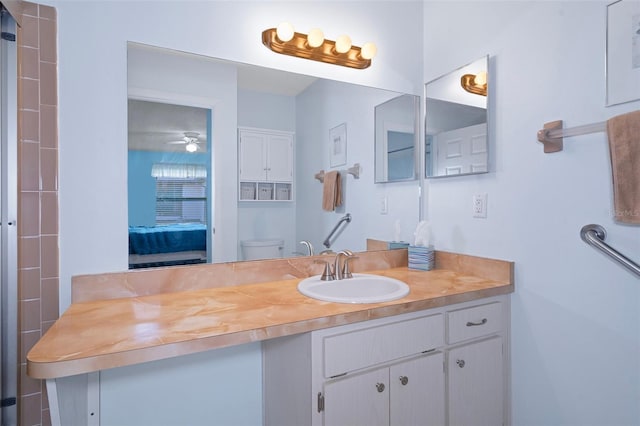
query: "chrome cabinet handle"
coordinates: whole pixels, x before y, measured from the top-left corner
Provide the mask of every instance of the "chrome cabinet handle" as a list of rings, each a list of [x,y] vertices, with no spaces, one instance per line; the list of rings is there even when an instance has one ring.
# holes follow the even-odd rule
[[[385,385],[382,383],[377,383],[376,386],[378,392],[380,393],[384,391],[385,389]]]
[[[460,359],[456,361],[456,363],[460,368],[464,368],[465,364],[465,361]]]
[[[407,385],[408,383],[408,377],[406,376],[400,376],[399,379],[402,385]]]
[[[485,324],[489,321],[488,320],[487,318],[483,318],[481,321],[477,322],[472,322],[470,321],[466,323],[467,328],[468,327],[475,326],[480,326]]]

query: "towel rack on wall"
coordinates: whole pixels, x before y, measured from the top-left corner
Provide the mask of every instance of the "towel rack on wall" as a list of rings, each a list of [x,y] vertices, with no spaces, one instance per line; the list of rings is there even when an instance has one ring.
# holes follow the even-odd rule
[[[620,253],[604,242],[606,235],[606,231],[602,226],[595,224],[588,224],[583,227],[580,232],[580,236],[584,242],[600,250],[640,277],[640,265],[639,265]]]
[[[355,163],[354,165],[346,170],[346,173],[353,175],[355,179],[359,179],[360,175],[362,169],[359,163]],[[324,178],[325,172],[326,171],[322,170],[315,174],[313,177],[321,182],[324,182]]]
[[[567,137],[583,135],[587,134],[607,131],[606,122],[595,123],[563,129],[563,120],[559,120],[551,122],[545,123],[543,129],[539,130],[537,134],[538,141],[544,144],[544,153],[551,153],[561,151],[563,150],[563,138]]]

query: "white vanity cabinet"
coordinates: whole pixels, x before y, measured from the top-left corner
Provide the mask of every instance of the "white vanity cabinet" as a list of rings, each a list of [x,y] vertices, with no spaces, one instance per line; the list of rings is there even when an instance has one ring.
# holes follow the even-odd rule
[[[238,134],[238,146],[239,200],[274,200],[287,201],[292,199],[293,167],[293,134],[289,132],[247,128],[240,128]]]
[[[265,425],[274,426],[309,424],[313,426],[432,425],[502,425],[508,423],[508,352],[502,348],[507,344],[509,296],[498,296],[480,300],[325,329],[263,342],[264,405]]]
[[[401,425],[439,426],[444,424],[445,418],[443,357],[441,351],[411,359],[386,367],[351,375],[325,383],[322,398],[324,398],[324,426],[362,425],[378,426]]]
[[[470,425],[485,426],[502,425],[504,415],[502,341],[501,337],[493,337],[489,339],[455,348],[449,351],[448,356],[449,371],[448,378],[449,420],[450,425]]]
[[[504,339],[502,334],[505,324],[503,320],[505,303],[494,302],[447,312],[448,332],[448,342],[451,346],[448,351],[448,383],[449,425],[471,425],[484,426],[501,425],[505,423],[506,412],[505,395],[506,380],[504,358]]]

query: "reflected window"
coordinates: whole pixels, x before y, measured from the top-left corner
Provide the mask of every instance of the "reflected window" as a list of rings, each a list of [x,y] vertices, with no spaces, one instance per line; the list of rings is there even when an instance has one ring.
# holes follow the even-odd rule
[[[195,223],[206,224],[206,178],[195,179],[183,178],[156,178],[156,224],[189,223]]]

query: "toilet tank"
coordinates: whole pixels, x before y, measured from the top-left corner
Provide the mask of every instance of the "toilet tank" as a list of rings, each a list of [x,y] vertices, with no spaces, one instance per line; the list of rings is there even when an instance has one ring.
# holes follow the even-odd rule
[[[241,245],[243,260],[252,260],[276,258],[280,258],[283,256],[284,240],[280,239],[255,239],[253,240],[245,240],[241,241]]]

